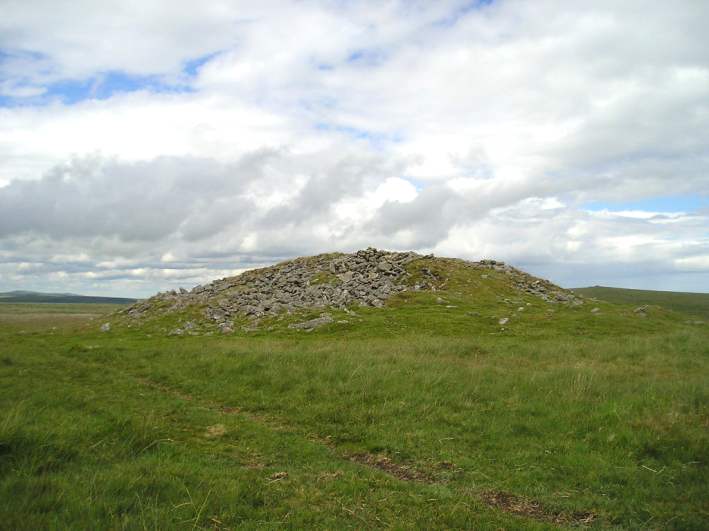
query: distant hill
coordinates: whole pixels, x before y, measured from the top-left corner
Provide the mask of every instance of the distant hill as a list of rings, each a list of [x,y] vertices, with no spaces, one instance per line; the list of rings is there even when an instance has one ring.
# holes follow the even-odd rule
[[[572,289],[575,293],[613,303],[630,304],[648,304],[660,306],[709,320],[709,293],[698,293],[676,292],[629,289],[598,286],[593,287],[579,288]]]
[[[13,291],[9,292],[0,293],[0,303],[81,303],[85,304],[89,303],[102,304],[133,304],[138,299],[129,298],[90,296],[85,296],[68,293],[46,293],[27,291]]]

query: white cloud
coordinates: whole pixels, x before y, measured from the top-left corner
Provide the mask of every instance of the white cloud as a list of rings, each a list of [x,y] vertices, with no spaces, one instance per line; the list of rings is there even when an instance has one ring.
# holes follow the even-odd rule
[[[709,153],[704,138],[709,127],[709,49],[705,41],[709,3],[595,2],[581,5],[555,1],[502,0],[467,10],[468,2],[210,2],[195,9],[189,2],[32,2],[8,3],[0,21],[0,94],[25,104],[0,108],[0,286],[19,285],[31,278],[90,278],[94,284],[146,291],[176,279],[150,271],[192,271],[192,280],[211,270],[249,267],[290,255],[374,245],[425,250],[466,257],[497,257],[549,271],[572,283],[594,283],[594,270],[610,278],[634,266],[639,276],[650,262],[652,275],[704,271],[707,214],[654,212],[640,209],[588,212],[584,202],[630,201],[658,195],[709,195]],[[151,77],[161,88],[180,86],[180,91],[141,90],[63,104],[53,83],[66,80],[110,84],[110,72]],[[185,72],[185,64],[197,58],[206,58],[194,72]],[[574,264],[575,281],[562,264]],[[40,264],[20,270],[19,263]]]
[[[681,270],[695,271],[706,272],[709,268],[709,254],[704,255],[679,258],[675,260],[675,265]]]

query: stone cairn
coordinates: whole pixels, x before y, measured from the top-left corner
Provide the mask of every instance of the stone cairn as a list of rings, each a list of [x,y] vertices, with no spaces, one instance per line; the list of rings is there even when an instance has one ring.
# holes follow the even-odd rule
[[[435,290],[444,281],[427,267],[420,267],[420,281],[412,284],[406,266],[414,261],[433,258],[433,254],[424,256],[413,252],[390,252],[370,248],[350,254],[328,254],[299,258],[264,268],[247,271],[237,276],[224,278],[187,290],[183,288],[158,294],[149,299],[137,302],[121,312],[137,320],[148,315],[157,308],[166,313],[176,312],[192,306],[202,307],[206,320],[224,333],[231,333],[234,319],[246,317],[251,320],[304,310],[335,308],[345,310],[350,306],[382,307],[389,297],[403,291]],[[494,260],[471,262],[460,260],[469,267],[502,271],[513,276],[516,289],[533,294],[551,303],[569,303],[579,299],[566,290]],[[310,329],[333,320],[329,314],[323,313],[320,318],[292,325],[292,328]],[[174,334],[190,333],[196,325],[192,322],[188,322]]]

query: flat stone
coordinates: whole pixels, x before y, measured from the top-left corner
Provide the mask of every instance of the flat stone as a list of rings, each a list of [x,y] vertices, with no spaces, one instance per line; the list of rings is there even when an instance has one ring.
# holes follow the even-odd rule
[[[337,276],[343,283],[347,283],[351,281],[353,277],[353,272],[351,271],[347,271],[345,272],[337,275]]]
[[[378,263],[377,268],[381,271],[387,272],[391,270],[393,266],[392,265],[391,263],[384,261],[382,261]]]

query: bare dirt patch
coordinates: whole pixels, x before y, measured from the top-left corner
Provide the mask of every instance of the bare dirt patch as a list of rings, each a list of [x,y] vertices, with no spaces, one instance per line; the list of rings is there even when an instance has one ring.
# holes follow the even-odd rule
[[[223,424],[218,424],[207,427],[205,434],[206,438],[215,438],[220,437],[226,434],[227,430]]]
[[[545,521],[557,524],[574,525],[585,525],[589,524],[595,520],[597,516],[591,512],[576,512],[570,513],[550,511],[546,509],[538,502],[525,497],[515,495],[499,491],[487,491],[479,495],[483,502],[489,506],[505,512],[540,521]]]
[[[431,476],[409,465],[397,463],[385,456],[381,455],[376,455],[365,453],[361,453],[348,456],[349,460],[361,464],[376,468],[385,472],[402,480],[409,481],[416,481],[430,483],[436,481]]]

